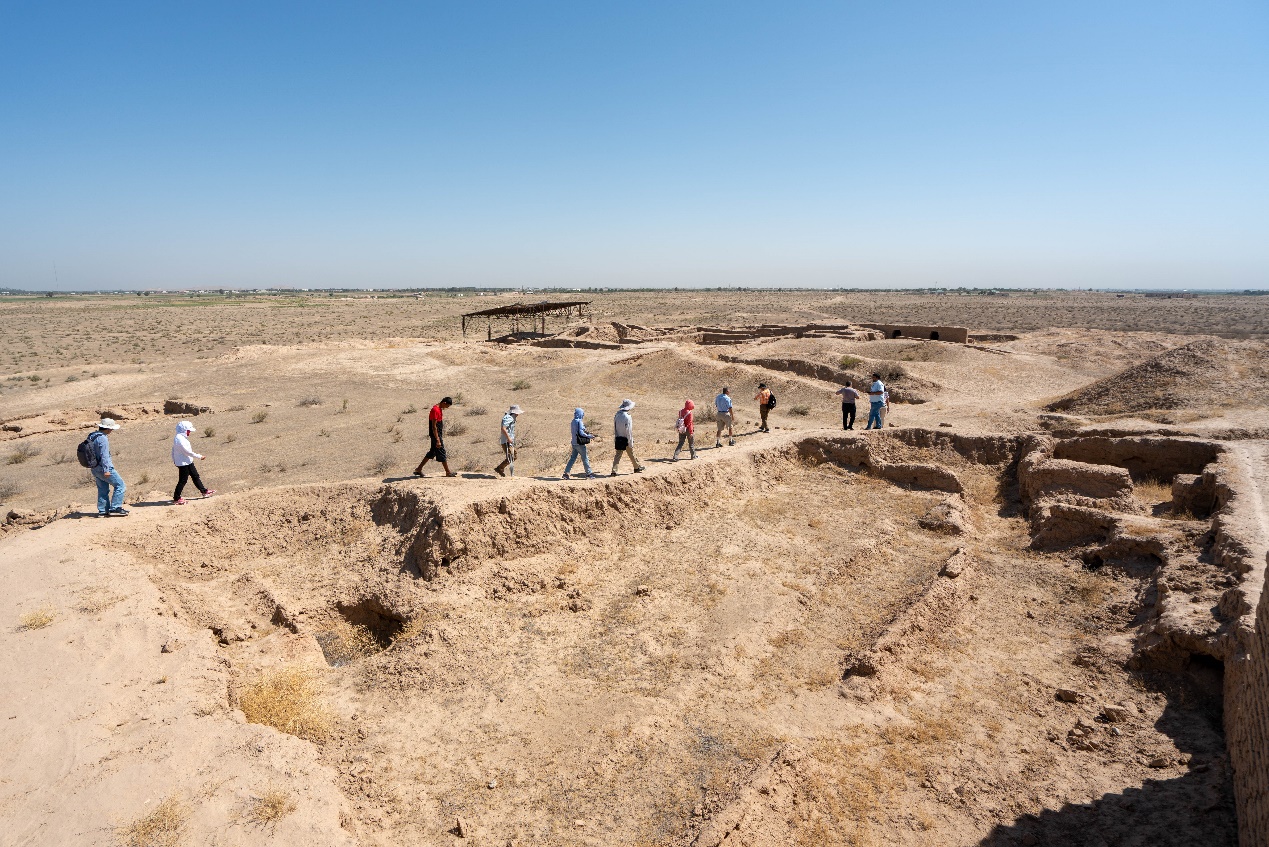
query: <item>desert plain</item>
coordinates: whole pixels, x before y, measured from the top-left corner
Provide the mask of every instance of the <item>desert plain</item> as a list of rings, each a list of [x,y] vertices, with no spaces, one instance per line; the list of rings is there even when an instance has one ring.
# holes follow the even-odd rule
[[[1225,294],[1177,300],[1090,292],[1014,293],[1008,296],[776,291],[665,291],[473,295],[322,294],[0,297],[0,793],[2,845],[868,845],[1261,845],[1269,838],[1269,609],[1262,610],[1269,489],[1269,298]],[[101,519],[75,447],[102,415],[119,420],[111,451],[128,487],[129,517]],[[585,319],[549,322],[546,333],[496,341],[481,321],[460,332],[461,313],[547,298],[590,301]],[[884,429],[843,431],[837,388],[877,370],[893,396]],[[201,476],[217,495],[173,506],[172,434],[181,419],[192,420]],[[427,410],[448,394],[446,443],[457,478],[410,474],[426,448]],[[611,477],[613,412],[632,399],[636,450],[648,470]],[[597,479],[562,480],[573,407],[585,408]],[[523,407],[515,478],[497,478],[499,419],[512,402]],[[713,446],[712,399],[727,385],[739,408],[736,445]],[[677,411],[689,397],[697,404],[697,458],[672,461]],[[878,330],[868,324],[968,328],[966,343]],[[757,432],[757,383],[777,393],[770,433]]]

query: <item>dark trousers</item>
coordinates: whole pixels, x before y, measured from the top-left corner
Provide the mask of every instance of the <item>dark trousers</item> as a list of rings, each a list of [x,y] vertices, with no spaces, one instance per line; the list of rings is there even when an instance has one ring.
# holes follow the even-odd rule
[[[842,417],[844,429],[852,429],[856,415],[856,403],[842,403]]]
[[[205,494],[207,489],[202,483],[197,470],[194,464],[177,467],[179,475],[173,498],[175,500],[181,499],[182,492],[188,480],[192,480],[193,484],[201,493]]]

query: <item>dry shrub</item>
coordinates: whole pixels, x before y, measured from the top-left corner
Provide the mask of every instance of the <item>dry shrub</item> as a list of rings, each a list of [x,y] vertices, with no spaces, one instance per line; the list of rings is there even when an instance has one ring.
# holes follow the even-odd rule
[[[799,404],[791,407],[789,411],[791,415],[804,417],[809,415],[811,410],[809,406],[804,404]]]
[[[372,475],[381,476],[387,473],[395,464],[395,459],[389,454],[383,454],[371,463],[367,468]]]
[[[1172,500],[1171,485],[1156,479],[1147,479],[1134,483],[1134,493],[1139,501],[1145,505],[1151,506]]]
[[[261,410],[254,413],[251,418],[251,422],[255,424],[263,423],[268,417],[269,412]]]
[[[119,841],[126,847],[178,847],[184,840],[185,830],[190,814],[188,806],[176,796],[172,795],[165,799],[150,813],[127,826],[118,828],[116,832]]]
[[[80,592],[80,601],[76,608],[80,612],[88,614],[100,613],[127,598],[123,595],[114,594],[106,587],[92,587]]]
[[[448,436],[462,436],[468,432],[468,428],[466,424],[460,421],[456,421],[446,426],[444,434]]]
[[[524,379],[516,379],[511,386],[511,390],[516,391],[525,390],[531,388],[531,383]]]
[[[38,609],[20,615],[19,620],[19,628],[22,630],[30,630],[41,629],[51,624],[56,618],[56,611],[51,607],[45,606]]]
[[[332,730],[333,717],[322,701],[317,672],[311,668],[289,667],[262,672],[238,690],[238,704],[248,722],[270,726],[282,732],[317,743],[327,740]]]
[[[852,355],[847,354],[842,356],[839,361],[839,365],[841,369],[850,370],[865,361],[862,358]]]
[[[323,402],[321,398],[317,397],[307,397],[300,400],[297,405],[300,407],[313,407],[321,405]]]
[[[335,666],[341,666],[357,659],[372,655],[379,651],[379,646],[371,632],[364,626],[353,624],[341,617],[337,617],[327,626],[314,634],[328,662]]]
[[[474,406],[463,413],[467,416],[482,416],[488,414],[488,412],[486,408],[482,406]]]
[[[879,374],[884,382],[898,381],[907,375],[907,370],[903,365],[895,361],[883,361],[874,366],[874,372]]]
[[[28,442],[20,445],[15,451],[8,456],[7,463],[12,465],[21,464],[39,455],[43,451]]]
[[[282,819],[296,810],[297,805],[290,795],[282,790],[271,787],[261,796],[252,798],[246,814],[248,820],[263,827],[267,827],[271,833]]]

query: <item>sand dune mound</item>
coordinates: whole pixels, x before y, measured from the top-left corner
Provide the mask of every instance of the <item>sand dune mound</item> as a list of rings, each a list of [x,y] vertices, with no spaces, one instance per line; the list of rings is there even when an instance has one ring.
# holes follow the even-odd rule
[[[1235,406],[1269,406],[1269,353],[1261,342],[1234,342],[1216,339],[1201,339],[1165,352],[1112,376],[1095,382],[1047,405],[1048,410],[1101,414],[1113,414],[1151,410],[1221,408]]]

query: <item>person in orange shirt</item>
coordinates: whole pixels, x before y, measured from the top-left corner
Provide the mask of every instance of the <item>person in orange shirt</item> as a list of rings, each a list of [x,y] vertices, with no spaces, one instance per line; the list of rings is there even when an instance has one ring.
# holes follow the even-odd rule
[[[767,387],[765,383],[760,383],[758,392],[754,398],[759,404],[760,420],[759,432],[770,432],[767,421],[770,408],[771,392]]]

